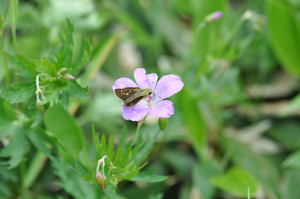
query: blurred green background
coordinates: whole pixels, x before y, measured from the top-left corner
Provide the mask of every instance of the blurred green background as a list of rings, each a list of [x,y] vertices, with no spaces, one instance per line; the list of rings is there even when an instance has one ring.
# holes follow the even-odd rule
[[[295,199],[300,199],[300,97],[299,93],[300,61],[300,1],[294,0],[67,0],[0,0],[0,7],[0,158],[0,198],[116,198],[121,197],[133,199],[142,198],[218,199],[223,198]],[[101,190],[91,181],[86,182],[84,177],[68,168],[73,155],[50,155],[52,148],[56,148],[59,138],[66,144],[77,133],[74,142],[79,149],[82,144],[81,139],[86,139],[90,148],[96,148],[91,141],[92,126],[102,135],[118,137],[125,126],[130,136],[135,132],[136,124],[121,118],[122,102],[116,98],[111,88],[114,81],[120,77],[131,77],[136,67],[144,67],[149,72],[155,72],[160,76],[171,73],[180,76],[185,84],[185,88],[171,99],[175,105],[175,114],[168,120],[166,129],[160,133],[150,153],[145,160],[147,169],[153,169],[159,174],[168,176],[167,180],[152,183],[122,181],[117,188],[118,195],[104,196]],[[50,100],[43,106],[35,106],[35,78],[27,74],[32,65],[50,73],[54,62],[70,68],[70,74],[78,79],[76,85],[67,82],[50,87],[46,97]],[[150,136],[158,129],[158,120],[147,118],[139,133]],[[43,113],[54,104],[63,104],[71,116],[60,110]],[[57,130],[58,136],[49,136],[48,131],[55,131],[56,126],[67,126]],[[73,50],[70,59],[58,55],[68,55],[68,46]],[[213,17],[217,10],[224,14],[218,19]],[[73,145],[65,147],[76,153]],[[95,161],[89,163],[93,169],[97,166]],[[65,158],[66,162],[56,160],[61,156]],[[60,96],[64,91],[68,94]]]

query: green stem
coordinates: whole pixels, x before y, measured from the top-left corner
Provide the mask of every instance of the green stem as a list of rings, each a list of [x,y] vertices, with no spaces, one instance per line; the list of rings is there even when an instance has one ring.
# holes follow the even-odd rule
[[[11,0],[9,1],[10,5],[9,3],[10,16],[10,20],[12,35],[13,45],[15,51],[17,48],[17,38],[16,34],[17,20],[18,3],[18,0]]]
[[[243,14],[238,20],[234,27],[233,28],[230,32],[225,39],[223,46],[221,47],[219,52],[216,52],[217,55],[220,56],[224,55],[228,49],[229,46],[236,37],[239,31],[246,20]],[[207,52],[202,59],[202,62],[197,71],[196,76],[193,81],[192,84],[194,86],[198,84],[199,80],[199,78],[203,72],[204,73],[207,69],[208,65],[207,60],[207,55],[209,55],[210,47],[211,46],[209,43],[212,39],[211,37],[212,32],[210,30],[206,30],[208,31],[207,41],[208,40],[208,46],[206,50]],[[198,35],[200,31],[210,28],[209,24],[208,24],[204,26],[199,26],[196,30]]]
[[[138,122],[137,127],[134,138],[134,142],[132,143],[136,144],[137,144],[137,143],[139,139],[139,134],[140,136],[139,132],[144,120],[142,120]]]
[[[230,160],[232,156],[232,152],[231,148],[227,151],[226,151],[225,155],[221,162],[221,169],[224,170],[225,170],[226,166],[227,167]]]
[[[223,47],[222,49],[221,47],[221,51],[220,54],[224,54],[228,49],[228,47],[236,37],[239,31],[246,20],[243,14],[238,20],[236,24],[228,35],[226,39],[225,37],[225,41]]]
[[[37,177],[41,170],[42,170],[47,159],[47,156],[43,153],[39,151],[37,151],[33,160],[30,165],[30,166],[25,175],[23,179],[22,186],[23,190],[25,190],[31,187],[31,186]]]
[[[117,33],[109,38],[109,39],[105,41],[96,53],[95,57],[91,60],[89,64],[83,77],[81,78],[85,81],[88,81],[93,79],[98,73],[101,68],[109,56],[113,48],[117,43],[119,36],[120,32],[119,34]]]
[[[20,179],[24,179],[24,177],[26,170],[25,172],[26,169],[25,162],[21,162],[19,168]],[[23,194],[24,188],[23,190],[21,185],[20,189],[18,188],[21,194]]]
[[[11,80],[11,77],[10,70],[9,70],[7,58],[4,52],[5,39],[3,35],[0,35],[0,55],[2,59],[2,62],[0,62],[3,66],[4,73],[5,83],[6,88],[8,88],[10,84]]]

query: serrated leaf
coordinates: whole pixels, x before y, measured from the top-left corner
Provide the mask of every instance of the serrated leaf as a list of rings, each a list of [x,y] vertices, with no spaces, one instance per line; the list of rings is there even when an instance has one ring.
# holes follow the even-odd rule
[[[120,133],[119,145],[116,153],[115,156],[114,162],[117,164],[123,165],[121,164],[125,163],[122,161],[124,161],[123,156],[124,158],[124,153],[128,146],[126,143],[126,141],[127,129],[125,128],[124,127]]]
[[[246,197],[247,195],[247,190],[250,189],[251,196],[255,194],[257,190],[257,184],[253,176],[246,170],[238,167],[233,167],[235,168],[232,168],[224,174],[219,175],[212,178],[212,183],[217,187],[225,191],[237,196]]]
[[[26,82],[28,83],[23,82],[21,83],[16,83],[12,85],[9,89],[1,93],[0,96],[6,100],[13,104],[18,103],[24,102],[26,101],[35,95],[35,83],[33,82]]]
[[[73,161],[72,164],[72,166],[77,173],[86,180],[87,180],[93,183],[94,177],[95,176],[91,175],[91,172],[79,162],[77,161]],[[93,177],[91,180],[91,176],[93,176]]]
[[[69,67],[68,64],[72,62],[72,58],[73,54],[72,50],[73,46],[73,33],[74,29],[73,26],[69,20],[68,19],[65,27],[64,32],[64,33],[60,35],[60,39],[62,44],[63,44],[60,49],[57,55],[56,56],[57,61],[56,62],[58,69],[65,67]]]
[[[12,107],[5,101],[4,100],[0,98],[0,125],[4,124],[5,125],[9,122],[15,120],[16,118],[16,114]]]
[[[3,199],[7,198],[11,198],[13,194],[13,191],[10,186],[10,183],[16,183],[18,179],[17,178],[17,173],[12,170],[5,167],[4,165],[0,165],[0,180],[1,178],[0,187],[0,198]]]
[[[96,146],[96,151],[99,153],[102,149],[101,142],[100,144],[99,134],[96,132],[94,127],[92,127],[92,138],[95,148]]]
[[[30,131],[27,136],[28,136],[28,138],[37,149],[42,152],[49,157],[51,157],[50,143],[47,143],[50,141],[48,141],[49,139],[41,129],[37,129],[34,131]]]
[[[28,151],[30,147],[26,137],[27,130],[23,128],[19,128],[15,130],[9,139],[10,141],[8,146],[1,150],[0,155],[2,157],[7,157],[11,158],[7,161],[7,165],[8,164],[10,169],[15,167],[19,165],[21,162],[25,160],[25,155]]]
[[[32,60],[32,62],[36,65],[36,69],[39,74],[49,74],[53,76],[57,75],[58,69],[54,61],[50,59],[46,58],[42,58],[38,60]]]
[[[111,158],[115,157],[114,156],[114,138],[113,136],[109,136],[109,138],[108,142],[106,146],[106,155]]]
[[[8,59],[12,65],[16,70],[18,75],[26,77],[33,77],[38,74],[37,73],[35,65],[31,59],[24,57],[26,56],[20,55],[13,56],[11,55],[7,54],[5,55],[9,58]]]
[[[137,143],[137,146],[134,147],[132,151],[133,156],[133,160],[137,166],[138,165],[141,164],[149,154],[153,148],[158,136],[161,131],[157,130],[156,132],[149,134],[151,135],[147,138],[147,142],[144,143],[144,142]]]
[[[125,199],[125,198],[119,195],[116,190],[116,187],[112,186],[113,185],[108,185],[104,192],[107,198],[108,199]]]
[[[70,81],[69,84],[69,94],[71,98],[74,98],[82,100],[86,100],[88,97],[88,89],[86,88],[84,88],[75,81]]]
[[[55,174],[59,177],[61,181],[59,184],[64,190],[73,196],[78,199],[87,198],[89,198],[94,199],[99,198],[100,193],[99,192],[99,188],[94,184],[89,183],[79,176],[77,172],[68,163],[61,159],[52,158],[51,160],[54,170]]]
[[[73,74],[78,74],[78,73],[87,63],[90,60],[92,47],[93,43],[90,41],[89,41],[83,36],[76,34],[74,36],[74,45],[73,52],[72,63],[70,66],[70,72]]]

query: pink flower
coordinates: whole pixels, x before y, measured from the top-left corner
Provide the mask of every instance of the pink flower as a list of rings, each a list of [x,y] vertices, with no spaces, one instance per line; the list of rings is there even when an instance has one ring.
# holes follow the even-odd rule
[[[134,72],[134,76],[136,83],[130,79],[124,77],[117,79],[112,87],[113,90],[120,89],[128,87],[151,88],[153,92],[151,95],[143,99],[133,106],[128,107],[128,106],[123,105],[123,118],[127,120],[135,121],[139,121],[149,114],[150,116],[158,118],[168,118],[174,114],[174,106],[172,101],[168,100],[163,100],[177,93],[182,89],[184,85],[180,77],[172,74],[162,76],[160,80],[157,82],[158,78],[157,74],[153,73],[149,74],[146,74],[146,70],[142,68],[137,68]]]
[[[223,12],[221,11],[217,11],[213,13],[214,19],[216,20],[220,19],[223,15]]]
[[[223,13],[222,11],[216,11],[212,13],[210,13],[210,14],[206,16],[205,20],[207,23],[212,22],[213,22],[220,19],[221,17],[222,19]]]

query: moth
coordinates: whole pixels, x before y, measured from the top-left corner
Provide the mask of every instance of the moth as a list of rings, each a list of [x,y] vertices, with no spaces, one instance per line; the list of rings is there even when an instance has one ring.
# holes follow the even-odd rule
[[[148,88],[142,89],[143,88],[133,87],[125,87],[127,88],[117,89],[113,90],[115,91],[116,96],[123,100],[125,105],[129,107],[130,107],[136,104],[144,98],[152,94],[153,93],[152,89]]]

